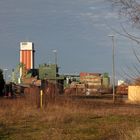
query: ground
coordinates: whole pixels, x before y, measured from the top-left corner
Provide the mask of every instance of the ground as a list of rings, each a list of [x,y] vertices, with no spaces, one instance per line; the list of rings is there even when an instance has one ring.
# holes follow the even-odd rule
[[[31,100],[22,98],[14,99],[0,99],[0,140],[64,140],[62,139],[69,140],[136,140],[140,139],[140,105],[132,104],[125,103],[120,101],[120,100],[114,104],[110,98],[90,97],[86,98],[86,97],[75,98],[77,97],[66,97],[62,96],[52,101],[48,101],[48,103],[41,109],[37,107],[36,102],[33,98]]]

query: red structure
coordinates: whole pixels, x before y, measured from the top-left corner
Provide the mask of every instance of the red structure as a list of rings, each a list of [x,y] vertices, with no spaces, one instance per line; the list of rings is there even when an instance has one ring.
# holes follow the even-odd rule
[[[21,42],[20,45],[20,63],[24,64],[26,69],[28,70],[33,69],[34,69],[34,51],[35,53],[34,48],[34,44],[31,42]]]

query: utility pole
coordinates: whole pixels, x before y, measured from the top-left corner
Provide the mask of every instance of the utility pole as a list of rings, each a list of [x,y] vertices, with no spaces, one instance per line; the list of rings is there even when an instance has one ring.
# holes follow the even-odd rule
[[[109,35],[110,38],[111,36],[112,42],[112,79],[113,93],[113,102],[115,102],[115,44],[114,35]]]
[[[53,50],[54,55],[54,59],[56,67],[56,72],[58,67],[57,64],[57,50]],[[57,89],[57,78],[55,80],[55,91],[54,92],[56,97],[57,91],[56,93]],[[55,76],[57,77],[57,75]]]
[[[54,56],[54,61],[57,66],[57,50],[53,50]]]

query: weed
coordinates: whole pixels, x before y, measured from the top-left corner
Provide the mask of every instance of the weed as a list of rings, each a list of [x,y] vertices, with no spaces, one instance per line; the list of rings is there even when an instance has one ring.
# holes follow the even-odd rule
[[[0,99],[0,139],[3,140],[46,140],[63,140],[61,139],[70,140],[127,140],[131,139],[132,140],[136,140],[140,138],[140,121],[139,114],[140,116],[140,111],[139,107],[123,104],[117,104],[115,105],[110,102],[99,102],[95,100],[82,100],[84,99],[77,100],[73,100],[65,98],[66,99],[58,99],[54,102],[48,102],[46,107],[41,109],[37,108],[36,104],[31,103],[25,99]]]

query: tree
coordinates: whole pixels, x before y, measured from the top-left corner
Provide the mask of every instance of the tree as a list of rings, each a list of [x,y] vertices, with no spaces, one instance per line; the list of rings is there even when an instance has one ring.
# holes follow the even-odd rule
[[[139,0],[108,0],[111,1],[114,7],[118,7],[119,11],[119,14],[123,16],[127,17],[132,24],[134,26],[139,29],[140,29],[140,2],[137,1]],[[140,44],[140,37],[133,35],[132,34],[127,32],[127,31],[122,24],[121,26],[124,32],[122,33],[116,31],[117,33],[130,39],[136,42],[136,43]]]
[[[116,6],[120,8],[119,11],[119,13],[124,15],[125,16],[126,16],[130,19],[133,24],[135,24],[140,25],[140,2],[137,1],[139,0],[110,0],[108,1],[112,1],[114,6]]]
[[[5,83],[3,76],[3,72],[0,68],[0,96],[4,95],[3,94],[3,91]]]
[[[113,7],[117,7],[120,15],[123,16],[127,17],[130,23],[139,30],[140,28],[140,1],[138,0],[108,0],[112,2],[113,6]],[[114,31],[119,34],[132,40],[133,41],[134,41],[138,44],[140,44],[140,36],[133,35],[127,31],[123,25],[121,25],[121,27],[123,31],[122,33],[115,30]],[[140,59],[137,53],[138,50],[135,50],[134,46],[133,48],[132,46],[133,53],[136,58],[138,62],[139,63],[140,63]],[[129,75],[128,76],[136,82],[134,83],[140,83],[140,78],[138,77],[134,78],[135,76],[134,77]],[[140,74],[140,70],[134,65],[133,64],[133,68],[138,74],[139,76]],[[134,75],[134,70],[133,73]]]

